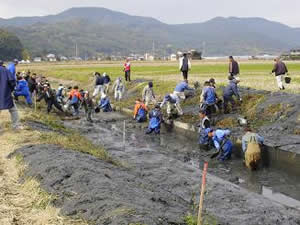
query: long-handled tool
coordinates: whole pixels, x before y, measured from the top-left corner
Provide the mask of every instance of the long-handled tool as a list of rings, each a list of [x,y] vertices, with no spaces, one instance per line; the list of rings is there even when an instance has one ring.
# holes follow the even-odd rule
[[[202,174],[202,181],[201,190],[199,206],[198,219],[197,225],[202,225],[202,213],[204,197],[205,190],[206,184],[206,178],[208,166],[208,162],[205,162],[204,164],[204,168]]]

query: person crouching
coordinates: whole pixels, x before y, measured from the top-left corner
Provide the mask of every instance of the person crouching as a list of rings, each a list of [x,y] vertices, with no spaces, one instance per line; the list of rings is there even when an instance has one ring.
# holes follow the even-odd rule
[[[154,109],[149,113],[149,119],[150,119],[148,128],[146,132],[146,134],[151,134],[154,130],[155,134],[160,134],[160,130],[162,119],[162,115],[160,107],[160,105],[156,105]]]
[[[208,134],[209,137],[212,138],[213,143],[215,148],[216,148],[219,153],[218,158],[218,160],[223,161],[230,159],[231,157],[233,146],[233,144],[229,138],[230,132],[231,134],[230,130],[225,130],[217,129],[216,131],[212,130],[209,131]]]
[[[43,88],[44,88],[42,92],[37,100],[37,102],[39,102],[43,99],[44,99],[47,105],[47,113],[50,113],[52,109],[53,105],[59,110],[59,111],[64,112],[62,106],[57,102],[56,95],[54,90],[50,88],[50,86],[46,84],[44,84]]]
[[[264,140],[264,138],[256,133],[252,131],[252,129],[248,127],[246,127],[245,130],[246,134],[242,137],[242,148],[245,155],[245,163],[246,167],[252,170],[254,170],[258,168],[260,160],[261,160],[261,150],[260,146],[263,144]]]
[[[145,122],[147,119],[147,108],[143,102],[139,99],[137,99],[136,102],[134,110],[134,115],[133,119],[137,121],[139,123]]]
[[[103,95],[102,95],[99,105],[100,110],[102,110],[104,112],[112,112],[112,108],[111,106],[109,97],[105,94]]]

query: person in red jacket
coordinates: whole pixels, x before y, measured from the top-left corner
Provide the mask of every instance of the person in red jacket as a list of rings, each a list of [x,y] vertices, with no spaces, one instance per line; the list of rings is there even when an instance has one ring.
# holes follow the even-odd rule
[[[131,64],[129,60],[130,59],[126,59],[126,61],[124,65],[125,79],[125,80],[130,82],[131,81],[130,77],[131,69]]]

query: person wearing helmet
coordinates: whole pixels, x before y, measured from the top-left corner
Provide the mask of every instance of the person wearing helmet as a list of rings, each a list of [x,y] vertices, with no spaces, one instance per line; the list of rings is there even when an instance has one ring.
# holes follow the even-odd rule
[[[113,87],[114,93],[114,97],[116,101],[120,101],[122,98],[125,91],[125,87],[122,81],[122,79],[120,76],[114,83]]]
[[[160,105],[156,105],[154,109],[149,113],[149,124],[148,128],[146,132],[146,134],[151,134],[154,130],[155,134],[160,134],[160,131],[162,119],[162,115],[160,107]]]
[[[146,106],[148,107],[148,105],[152,103],[155,104],[156,104],[155,96],[153,88],[153,82],[149,82],[147,86],[144,87],[142,95],[142,98]]]

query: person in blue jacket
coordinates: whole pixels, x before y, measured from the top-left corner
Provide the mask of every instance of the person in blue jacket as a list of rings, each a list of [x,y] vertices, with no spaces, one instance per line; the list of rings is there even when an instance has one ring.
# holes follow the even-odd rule
[[[17,79],[16,74],[16,66],[18,65],[18,61],[16,58],[14,61],[9,63],[7,67],[7,68],[11,74],[16,78],[14,79]]]
[[[160,134],[160,131],[162,119],[162,115],[160,107],[160,105],[156,105],[154,109],[149,113],[149,119],[150,119],[148,128],[146,132],[146,134],[151,134],[154,130],[155,134]]]
[[[28,83],[24,78],[25,77],[21,77],[19,81],[18,80],[17,85],[14,92],[14,95],[16,99],[20,96],[24,96],[26,100],[27,104],[31,106],[32,104],[31,96],[30,93]]]
[[[233,146],[233,144],[229,138],[229,136],[231,132],[230,130],[224,130],[218,129],[215,131],[211,129],[208,133],[208,136],[212,139],[214,146],[217,150],[219,153],[218,159],[221,161],[224,161],[230,159],[231,157]]]
[[[215,106],[217,98],[216,91],[215,93],[215,88],[212,87],[209,82],[205,82],[206,86],[206,88],[202,91],[204,91],[203,96],[203,103],[205,107],[206,115],[210,118],[211,118],[211,114],[216,111]]]
[[[229,83],[226,87],[225,87],[223,95],[224,103],[224,113],[229,113],[228,108],[228,104],[230,101],[232,108],[233,109],[234,109],[236,104],[234,98],[233,100],[233,96],[237,96],[236,97],[241,103],[242,99],[240,95],[238,87],[239,79],[237,78],[235,79],[234,77],[230,76],[228,77]]]
[[[103,94],[99,103],[99,108],[102,109],[103,112],[112,112],[112,109],[109,98],[105,93],[104,96]]]
[[[185,100],[186,96],[185,95],[185,91],[193,91],[194,89],[190,87],[189,88],[188,81],[189,80],[185,80],[177,84],[175,88],[174,93],[175,94],[180,98],[178,99]]]
[[[12,125],[13,129],[18,129],[20,128],[19,123],[19,116],[17,108],[14,102],[13,103],[12,93],[16,85],[16,81],[15,76],[12,75],[4,66],[2,61],[0,59],[0,111],[3,110],[9,110],[9,112],[11,116]]]

